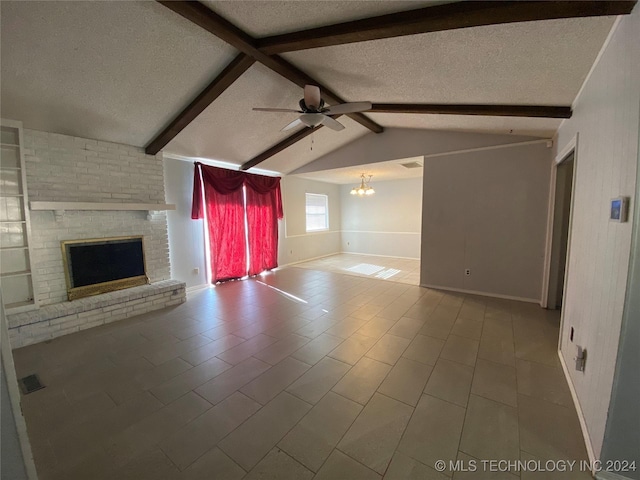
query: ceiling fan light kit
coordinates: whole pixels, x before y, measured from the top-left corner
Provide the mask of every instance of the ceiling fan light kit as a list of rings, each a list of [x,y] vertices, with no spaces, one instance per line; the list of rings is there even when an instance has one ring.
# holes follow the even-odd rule
[[[366,180],[364,172],[361,175],[361,184],[352,188],[350,192],[351,195],[364,196],[369,196],[374,194],[375,190],[370,186],[370,182],[373,175],[369,175],[369,180]]]
[[[299,102],[300,110],[275,108],[254,108],[253,111],[274,112],[284,112],[299,113],[300,115],[297,119],[285,126],[281,131],[286,131],[301,125],[311,128],[313,128],[323,125],[335,131],[342,131],[345,127],[331,116],[336,116],[345,114],[361,112],[370,110],[372,107],[372,102],[354,102],[338,104],[328,107],[324,107],[325,103],[321,96],[320,87],[313,85],[305,85],[304,90],[304,97]]]

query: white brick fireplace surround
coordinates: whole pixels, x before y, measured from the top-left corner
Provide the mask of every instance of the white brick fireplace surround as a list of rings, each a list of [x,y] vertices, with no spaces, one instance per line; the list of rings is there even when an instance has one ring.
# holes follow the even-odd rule
[[[183,302],[186,298],[184,283],[170,280],[170,265],[166,213],[161,211],[148,216],[148,211],[110,210],[66,210],[63,216],[50,211],[31,209],[32,253],[31,266],[38,309],[19,313],[8,312],[10,336],[14,348],[38,342],[102,324]],[[78,202],[107,203],[117,209],[117,204],[165,204],[165,195],[162,153],[155,156],[146,155],[142,148],[25,129],[24,134],[27,186],[30,202]],[[151,284],[68,302],[60,242],[66,240],[89,239],[144,234],[146,268]]]

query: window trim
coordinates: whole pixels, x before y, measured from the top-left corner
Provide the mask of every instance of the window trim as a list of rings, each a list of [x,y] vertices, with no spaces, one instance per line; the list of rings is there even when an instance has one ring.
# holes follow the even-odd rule
[[[329,209],[329,196],[326,194],[317,193],[305,192],[305,233],[315,233],[328,231],[330,230]],[[308,206],[307,202],[309,197],[323,197],[325,200],[325,211],[324,215],[325,219],[325,227],[321,228],[315,228],[309,229],[308,220],[307,206]],[[322,214],[314,214],[319,216]]]

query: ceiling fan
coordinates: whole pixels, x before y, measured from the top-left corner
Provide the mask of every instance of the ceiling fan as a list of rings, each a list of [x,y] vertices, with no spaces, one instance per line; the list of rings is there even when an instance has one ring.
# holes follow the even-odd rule
[[[346,127],[331,117],[331,115],[339,115],[366,111],[372,108],[372,102],[353,102],[333,105],[325,108],[319,87],[312,85],[305,85],[304,90],[304,98],[299,101],[300,110],[275,108],[253,108],[254,111],[273,112],[293,112],[301,114],[298,118],[284,127],[281,131],[286,131],[301,125],[313,128],[321,124],[336,131],[342,130]]]

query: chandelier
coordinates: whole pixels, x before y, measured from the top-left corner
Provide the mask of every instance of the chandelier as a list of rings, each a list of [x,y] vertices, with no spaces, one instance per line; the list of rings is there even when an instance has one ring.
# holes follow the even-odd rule
[[[350,192],[351,195],[365,196],[373,195],[375,191],[369,184],[373,175],[369,175],[369,180],[365,180],[365,176],[364,172],[361,176],[361,184],[358,186],[352,188]]]

